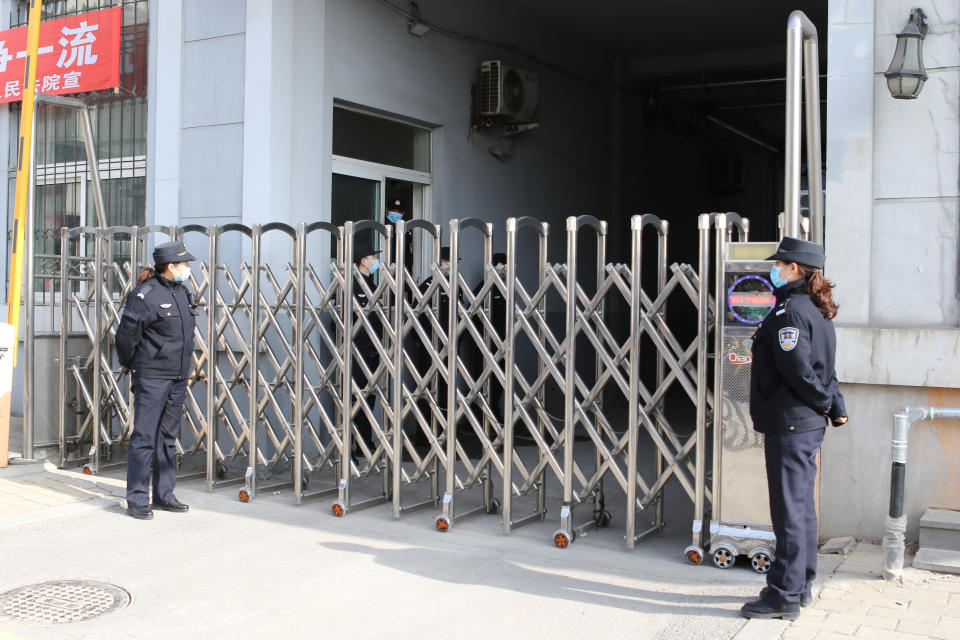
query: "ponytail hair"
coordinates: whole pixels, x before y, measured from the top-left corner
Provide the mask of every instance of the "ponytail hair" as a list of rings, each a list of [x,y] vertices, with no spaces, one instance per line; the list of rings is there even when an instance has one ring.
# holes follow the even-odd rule
[[[839,305],[833,300],[832,293],[835,284],[824,277],[821,270],[801,264],[798,264],[805,279],[805,291],[826,319],[832,319],[836,316]]]
[[[155,264],[152,268],[146,267],[141,268],[136,284],[139,285],[144,283],[156,274],[162,273],[166,265],[162,264]]]

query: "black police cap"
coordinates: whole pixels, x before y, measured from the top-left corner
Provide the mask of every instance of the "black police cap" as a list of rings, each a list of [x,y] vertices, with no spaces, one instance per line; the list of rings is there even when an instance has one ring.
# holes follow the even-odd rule
[[[166,264],[197,260],[194,256],[188,252],[182,240],[158,244],[154,249],[153,256],[154,264]]]
[[[775,254],[771,255],[767,260],[778,260],[789,263],[793,262],[819,269],[824,268],[825,254],[823,246],[801,239],[785,236],[781,241]]]
[[[364,240],[356,240],[354,244],[354,262],[358,263],[365,257],[372,255],[380,254],[381,250],[376,250],[370,243]]]

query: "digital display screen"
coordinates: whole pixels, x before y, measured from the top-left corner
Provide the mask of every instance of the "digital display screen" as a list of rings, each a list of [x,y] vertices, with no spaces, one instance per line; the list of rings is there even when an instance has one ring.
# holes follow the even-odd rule
[[[774,288],[766,277],[754,274],[727,274],[727,324],[757,325],[763,320],[776,303],[773,293]]]

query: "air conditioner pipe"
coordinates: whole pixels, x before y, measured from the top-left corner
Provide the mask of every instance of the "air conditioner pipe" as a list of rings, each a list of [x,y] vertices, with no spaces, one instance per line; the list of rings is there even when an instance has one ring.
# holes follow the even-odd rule
[[[917,422],[927,419],[960,419],[960,408],[940,408],[936,407],[918,408],[906,407],[904,411],[894,415],[891,448],[892,463],[891,470],[891,483],[888,515],[885,522],[886,533],[883,539],[884,561],[883,576],[885,580],[901,580],[905,546],[904,542],[907,519],[904,513],[904,485],[908,445],[908,436],[911,426]]]

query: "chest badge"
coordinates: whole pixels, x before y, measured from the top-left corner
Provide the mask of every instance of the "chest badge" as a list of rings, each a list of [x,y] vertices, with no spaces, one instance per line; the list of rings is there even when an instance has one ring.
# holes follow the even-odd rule
[[[778,331],[778,337],[780,346],[783,351],[791,351],[797,346],[799,335],[799,330],[794,327],[784,327]]]
[[[160,303],[160,308],[165,309],[171,308],[172,307],[172,303],[162,303],[161,305]]]

